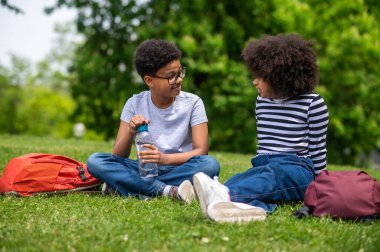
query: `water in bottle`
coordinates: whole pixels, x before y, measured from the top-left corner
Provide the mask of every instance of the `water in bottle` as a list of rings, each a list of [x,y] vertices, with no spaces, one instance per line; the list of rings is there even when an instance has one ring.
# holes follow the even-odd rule
[[[144,144],[153,144],[153,142],[149,133],[148,129],[148,125],[145,124],[140,126],[136,128],[136,134],[135,139],[137,154],[141,151],[148,149],[141,146]],[[158,167],[156,163],[143,163],[138,160],[139,170],[140,176],[145,177],[153,177],[158,176]]]

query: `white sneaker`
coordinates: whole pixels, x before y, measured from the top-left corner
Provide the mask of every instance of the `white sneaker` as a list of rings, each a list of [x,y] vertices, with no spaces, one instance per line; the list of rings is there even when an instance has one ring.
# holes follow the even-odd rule
[[[183,181],[178,188],[178,195],[180,198],[182,200],[189,204],[195,199],[195,195],[194,188],[190,181],[188,180]]]
[[[240,223],[246,223],[252,221],[264,221],[266,218],[266,212],[263,208],[257,207],[242,203],[227,201],[215,201],[208,206],[207,210],[207,214],[209,218],[217,222]]]
[[[213,202],[218,201],[230,201],[229,189],[225,186],[220,183],[216,180],[211,179],[210,177],[205,174],[200,172],[193,176],[193,182],[196,193],[199,199],[200,204],[202,211],[204,215],[208,216],[207,211],[208,206]]]

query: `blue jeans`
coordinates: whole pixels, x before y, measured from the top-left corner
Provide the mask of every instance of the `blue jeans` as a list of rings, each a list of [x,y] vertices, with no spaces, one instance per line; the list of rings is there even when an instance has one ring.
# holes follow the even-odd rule
[[[199,172],[203,172],[211,177],[219,175],[220,167],[219,162],[213,157],[206,155],[193,157],[183,164],[178,166],[159,166],[158,176],[153,178],[140,177],[139,173],[137,160],[122,157],[108,153],[95,153],[90,156],[87,162],[88,171],[95,177],[103,181],[116,190],[123,196],[140,196],[144,199],[144,196],[153,196],[162,195],[164,189],[166,185],[179,186],[183,181],[188,180],[192,181],[193,175]]]
[[[264,209],[268,212],[273,212],[276,207],[276,203],[281,202],[291,202],[302,201],[304,198],[304,194],[308,186],[314,180],[314,167],[311,159],[302,157],[292,154],[269,154],[267,155],[259,155],[251,159],[253,167],[242,173],[237,174],[231,177],[225,184],[230,190],[231,201],[245,203],[254,206],[260,207]]]

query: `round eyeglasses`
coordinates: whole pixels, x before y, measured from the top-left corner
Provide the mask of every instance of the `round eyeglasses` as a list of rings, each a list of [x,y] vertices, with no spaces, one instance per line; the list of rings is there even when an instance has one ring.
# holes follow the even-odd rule
[[[155,78],[164,79],[168,80],[168,84],[171,85],[177,84],[176,83],[178,79],[179,78],[183,79],[185,77],[186,73],[186,67],[181,67],[179,72],[168,77],[163,77],[154,75],[150,75],[150,76]]]

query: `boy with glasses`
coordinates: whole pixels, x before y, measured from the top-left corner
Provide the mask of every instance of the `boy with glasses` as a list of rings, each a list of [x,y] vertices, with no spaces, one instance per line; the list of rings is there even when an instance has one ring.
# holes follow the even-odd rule
[[[181,52],[173,43],[162,40],[151,39],[145,41],[138,46],[135,53],[135,66],[138,73],[150,90],[144,91],[129,98],[124,107],[120,117],[121,121],[112,154],[104,153],[96,153],[90,156],[87,163],[89,172],[97,178],[105,182],[104,191],[116,191],[123,196],[139,196],[143,198],[162,195],[185,201],[189,203],[195,198],[194,190],[191,182],[194,174],[202,172],[210,176],[218,176],[220,168],[218,161],[214,158],[208,155],[208,122],[204,105],[200,97],[182,90],[182,82],[187,70],[180,64]],[[138,153],[139,161],[147,163],[157,163],[158,169],[158,177],[140,177],[138,167],[138,161],[129,158],[134,137],[136,133],[136,128],[145,124],[149,124],[149,129],[154,145],[148,144],[142,146],[148,149]]]
[[[261,221],[266,218],[266,213],[273,212],[278,202],[293,202],[302,201],[307,187],[313,180],[315,175],[326,168],[326,138],[329,116],[327,107],[322,97],[313,91],[318,81],[318,74],[317,59],[310,42],[297,35],[278,35],[276,36],[265,36],[258,40],[250,42],[244,50],[242,55],[246,65],[254,76],[253,85],[258,91],[258,96],[256,100],[256,122],[258,142],[257,154],[251,161],[253,167],[242,173],[234,175],[223,185],[202,173],[195,174],[193,179],[195,190],[199,198],[202,211],[206,216],[215,221],[222,222],[238,222]]]

